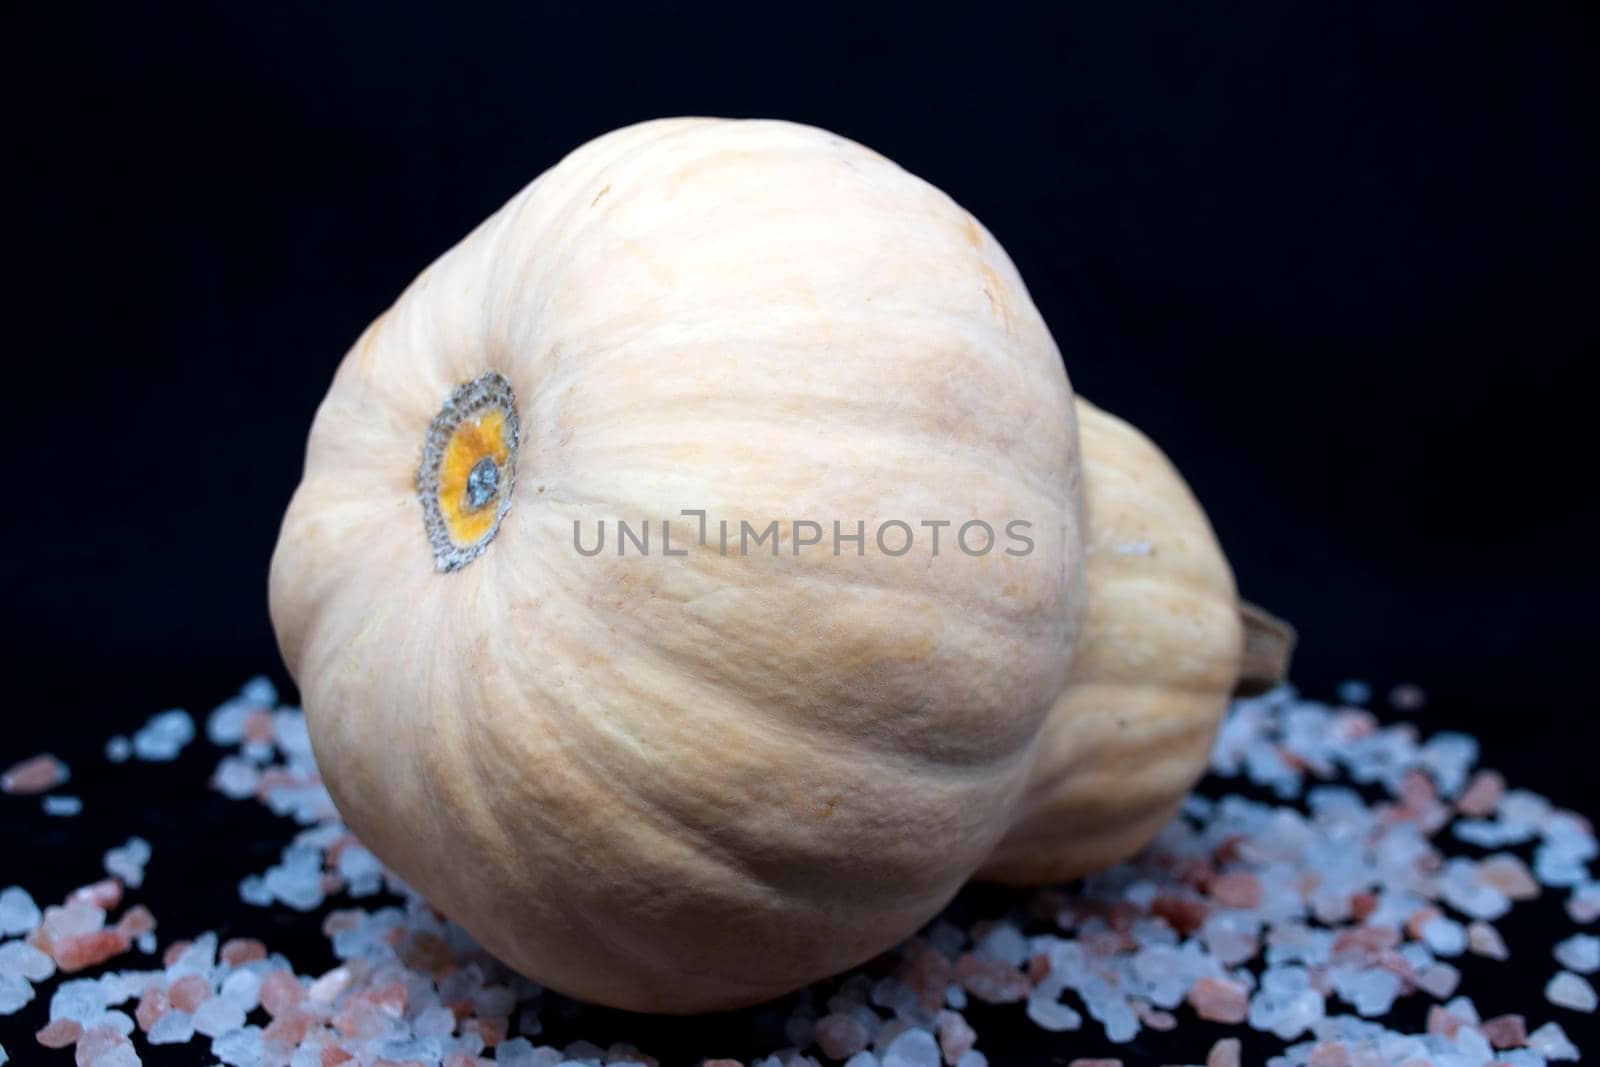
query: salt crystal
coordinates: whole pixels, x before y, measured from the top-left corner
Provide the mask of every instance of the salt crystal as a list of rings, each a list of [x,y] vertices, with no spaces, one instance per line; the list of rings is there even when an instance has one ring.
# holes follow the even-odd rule
[[[1340,684],[1337,689],[1338,698],[1345,704],[1356,706],[1366,705],[1371,698],[1371,687],[1362,681],[1349,680]]]
[[[1214,978],[1203,978],[1190,987],[1187,994],[1189,1002],[1201,1019],[1231,1024],[1243,1023],[1248,1016],[1250,1004],[1248,989],[1240,983]]]
[[[0,975],[13,975],[31,982],[42,982],[48,979],[55,973],[56,967],[50,956],[24,941],[10,941],[0,945]]]
[[[220,998],[234,1005],[241,1011],[247,1013],[255,1009],[259,1003],[259,994],[262,978],[260,972],[241,969],[233,972],[225,979],[218,994]]]
[[[1342,993],[1345,999],[1352,1003],[1359,1015],[1367,1017],[1379,1016],[1388,1012],[1401,991],[1400,978],[1388,969],[1372,968],[1362,972],[1346,986]]]
[[[26,795],[43,793],[64,783],[71,777],[66,765],[51,754],[41,754],[14,765],[0,775],[0,792],[17,795]]]
[[[147,1034],[147,1039],[152,1045],[169,1044],[183,1044],[189,1042],[196,1032],[193,1017],[187,1012],[175,1010],[164,1014],[152,1025]]]
[[[87,978],[64,981],[56,989],[51,999],[49,1017],[53,1021],[59,1019],[71,1019],[85,1024],[106,1011],[107,1003],[104,991],[99,981]]]
[[[114,763],[124,763],[132,756],[132,743],[124,736],[114,736],[107,741],[104,750],[104,754],[107,760]]]
[[[1467,937],[1465,928],[1457,921],[1442,916],[1431,919],[1421,929],[1422,939],[1432,951],[1440,955],[1453,956],[1459,955],[1467,949]]]
[[[61,795],[46,795],[42,801],[42,809],[47,816],[58,817],[72,817],[81,813],[83,806],[81,799],[75,796]]]
[[[246,1013],[237,1003],[218,996],[213,996],[200,1005],[193,1013],[193,1024],[196,1031],[207,1036],[216,1038],[243,1027],[245,1021]]]
[[[144,869],[152,855],[151,845],[142,838],[136,836],[131,838],[123,845],[107,851],[104,858],[104,865],[107,873],[118,878],[130,888],[138,888],[143,885]]]
[[[1552,1062],[1579,1061],[1580,1057],[1579,1050],[1568,1038],[1561,1026],[1555,1022],[1547,1022],[1528,1035],[1528,1047]]]
[[[1443,1000],[1451,996],[1459,986],[1461,974],[1457,968],[1447,963],[1437,962],[1421,968],[1415,976],[1415,981],[1418,987],[1437,999]]]
[[[1026,1001],[1026,1016],[1043,1030],[1057,1032],[1076,1030],[1080,1028],[1083,1020],[1079,1013],[1068,1005],[1061,1003],[1053,996],[1043,996],[1036,993]]]
[[[223,758],[219,763],[211,779],[212,787],[231,799],[239,800],[255,796],[258,790],[261,777],[260,772],[253,764],[230,755]]]
[[[42,917],[41,912],[27,891],[16,885],[0,891],[0,937],[30,933],[40,924]]]
[[[817,1020],[813,1028],[813,1038],[821,1051],[831,1059],[845,1059],[866,1048],[872,1037],[865,1023],[854,1015],[835,1012],[828,1014]]]
[[[1566,910],[1573,921],[1582,924],[1587,924],[1600,918],[1600,881],[1591,881],[1575,888],[1566,903]]]
[[[137,759],[148,761],[172,761],[195,737],[195,728],[193,720],[187,712],[181,709],[172,709],[151,717],[132,739],[132,752]]]
[[[239,887],[240,898],[246,903],[256,906],[270,906],[274,899],[273,893],[267,886],[265,879],[257,875],[247,875],[241,881]]]
[[[1509,951],[1502,937],[1494,927],[1484,922],[1474,922],[1468,926],[1468,947],[1474,954],[1491,959],[1502,960],[1509,958]]]
[[[905,1031],[888,1046],[882,1058],[882,1067],[940,1067],[941,1054],[934,1035],[926,1030],[914,1027]]]
[[[852,1056],[845,1062],[844,1067],[880,1067],[880,1060],[870,1051],[862,1051]],[[728,1061],[737,1067],[739,1061]],[[702,1067],[710,1067],[709,1063]]]
[[[16,974],[0,974],[0,1015],[12,1015],[34,999],[33,985],[26,979]]]
[[[1575,934],[1557,944],[1554,950],[1555,959],[1567,970],[1581,974],[1591,974],[1600,969],[1600,937],[1584,934]]]
[[[1028,957],[1027,943],[1020,930],[1010,923],[1001,923],[996,925],[974,946],[973,953],[982,958],[1001,961],[1013,967],[1019,967]]]
[[[1552,1004],[1583,1013],[1593,1013],[1597,1006],[1597,993],[1587,980],[1568,971],[1560,971],[1552,978],[1545,988],[1545,996]]]
[[[261,1027],[252,1025],[231,1030],[215,1037],[211,1044],[212,1055],[231,1067],[255,1067],[262,1060],[263,1048]]]
[[[1239,1038],[1225,1038],[1216,1042],[1210,1050],[1207,1056],[1205,1067],[1240,1067],[1242,1060],[1242,1044]]]

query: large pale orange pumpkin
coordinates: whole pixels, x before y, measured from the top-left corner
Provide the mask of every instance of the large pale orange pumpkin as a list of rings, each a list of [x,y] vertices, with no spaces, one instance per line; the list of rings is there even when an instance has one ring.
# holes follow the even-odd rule
[[[514,967],[565,993],[628,1008],[686,1012],[759,1001],[864,960],[916,929],[980,868],[1005,879],[1075,869],[1073,831],[1036,825],[1053,798],[1080,812],[1067,690],[1079,646],[1093,648],[1095,555],[1085,556],[1083,460],[1063,361],[1014,268],[992,236],[945,195],[863,147],[823,131],[784,122],[674,119],[611,132],[567,156],[429,268],[361,337],[341,365],[312,427],[304,475],[284,521],[270,576],[272,620],[305,704],[320,767],[344,818],[388,864]],[[1130,768],[1157,763],[1138,818],[1097,811],[1084,856],[1113,856],[1137,846],[1192,766],[1168,768],[1155,753],[1176,731],[1195,752],[1216,708],[1173,703],[1170,719],[1145,714],[1116,757]],[[1206,627],[1206,686],[1222,693],[1238,642],[1231,583],[1212,574],[1188,588]],[[1104,587],[1123,640],[1174,648],[1194,631],[1138,624],[1140,590],[1120,581]],[[1151,699],[1181,687],[1179,674],[1161,674]],[[1054,858],[1029,867],[1014,846]]]

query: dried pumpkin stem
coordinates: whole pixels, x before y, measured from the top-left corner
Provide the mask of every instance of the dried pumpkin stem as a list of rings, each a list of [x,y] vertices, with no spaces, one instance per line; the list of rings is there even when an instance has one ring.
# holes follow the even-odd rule
[[[1254,604],[1240,600],[1239,612],[1244,631],[1244,645],[1235,692],[1239,696],[1255,695],[1273,688],[1287,677],[1290,662],[1297,635],[1292,625]]]

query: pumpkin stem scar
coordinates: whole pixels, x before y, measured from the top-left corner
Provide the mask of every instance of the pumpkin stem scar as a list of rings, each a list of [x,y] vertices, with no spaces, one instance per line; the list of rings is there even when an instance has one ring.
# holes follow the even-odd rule
[[[519,427],[514,394],[506,378],[492,371],[457,387],[428,427],[415,483],[423,512],[423,524],[434,555],[436,570],[443,574],[460,569],[479,556],[493,540],[511,503],[519,439]]]

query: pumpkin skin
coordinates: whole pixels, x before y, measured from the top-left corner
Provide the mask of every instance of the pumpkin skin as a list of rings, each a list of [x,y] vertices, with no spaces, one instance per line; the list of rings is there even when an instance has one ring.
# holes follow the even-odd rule
[[[785,122],[673,119],[616,130],[568,155],[424,272],[346,355],[312,425],[305,466],[272,560],[269,603],[282,654],[299,686],[323,778],[345,820],[387,864],[510,965],[560,992],[628,1009],[689,1013],[758,1002],[862,962],[916,930],[981,866],[1013,823],[1045,718],[1066,683],[1085,602],[1080,467],[1072,395],[1057,349],[1010,261],[989,233],[945,195],[869,150],[826,132]],[[879,521],[1031,521],[1029,554],[951,552],[890,557],[872,539]],[[601,520],[669,521],[680,556],[580,555],[573,531]],[[758,528],[780,519],[780,552],[733,555],[688,539],[684,508]],[[793,554],[797,519],[868,523],[865,550]],[[504,409],[470,406],[504,393]]]
[[[1207,767],[1219,721],[1245,669],[1245,629],[1231,569],[1197,500],[1162,451],[1134,427],[1078,397],[1076,405],[1083,460],[1087,592],[1083,631],[1073,654],[1070,682],[1049,714],[1017,821],[980,873],[982,879],[1011,884],[1041,884],[1065,881],[1121,861],[1148,844],[1172,818]]]

